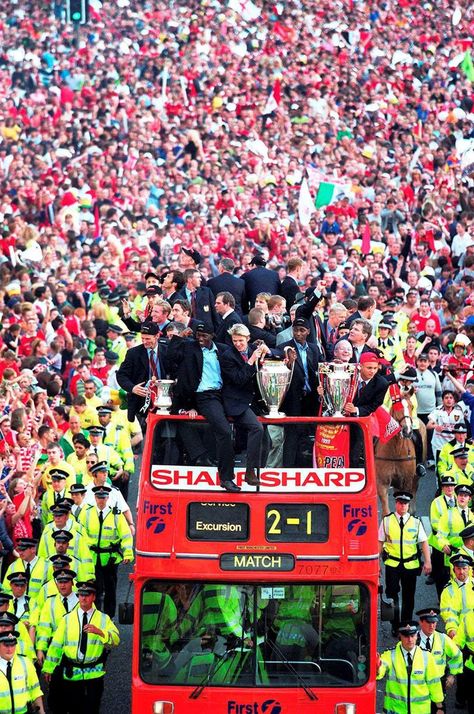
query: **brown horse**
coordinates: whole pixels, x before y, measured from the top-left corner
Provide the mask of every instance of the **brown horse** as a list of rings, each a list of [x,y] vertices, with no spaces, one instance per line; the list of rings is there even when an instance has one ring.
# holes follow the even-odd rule
[[[389,514],[388,491],[391,486],[398,490],[406,490],[412,493],[414,497],[409,510],[415,511],[416,493],[418,486],[418,480],[415,444],[412,439],[413,431],[412,405],[409,399],[403,397],[392,403],[391,414],[400,425],[401,429],[398,434],[385,443],[378,441],[374,450],[377,481],[377,490],[381,503],[383,515]],[[426,427],[420,420],[419,425],[419,432],[423,446],[423,460],[426,460]]]

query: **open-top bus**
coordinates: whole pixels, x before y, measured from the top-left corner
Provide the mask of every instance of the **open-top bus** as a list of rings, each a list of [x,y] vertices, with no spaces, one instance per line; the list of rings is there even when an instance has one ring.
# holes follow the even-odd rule
[[[306,429],[307,435],[318,433],[313,453],[301,452],[294,461],[302,466],[261,466],[259,489],[244,483],[245,466],[236,465],[236,481],[243,491],[232,495],[220,489],[217,468],[186,465],[186,429],[200,429],[212,455],[212,435],[203,419],[149,415],[139,488],[134,595],[134,635],[132,677],[132,713],[200,714],[208,708],[215,714],[286,714],[290,712],[336,714],[366,714],[375,711],[375,665],[379,564],[377,542],[377,505],[370,421],[362,419],[308,418],[264,420],[275,436],[289,428]],[[352,447],[357,445],[358,467],[351,466]],[[337,436],[344,431],[346,443],[342,453]]]

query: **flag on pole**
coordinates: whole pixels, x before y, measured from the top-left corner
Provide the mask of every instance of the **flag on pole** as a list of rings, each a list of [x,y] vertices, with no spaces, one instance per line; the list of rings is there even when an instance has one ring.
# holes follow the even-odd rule
[[[299,220],[302,226],[308,226],[312,215],[316,210],[309,188],[307,179],[305,176],[301,184],[298,203],[298,212]]]
[[[474,66],[472,58],[469,50],[466,50],[463,60],[460,66],[469,82],[474,82]]]
[[[321,181],[319,185],[318,192],[316,198],[316,208],[318,208],[329,205],[338,198],[339,194],[352,198],[351,186],[347,184],[340,184],[327,181]]]
[[[281,80],[277,79],[274,84],[272,91],[269,96],[261,115],[268,115],[277,109],[281,102]]]

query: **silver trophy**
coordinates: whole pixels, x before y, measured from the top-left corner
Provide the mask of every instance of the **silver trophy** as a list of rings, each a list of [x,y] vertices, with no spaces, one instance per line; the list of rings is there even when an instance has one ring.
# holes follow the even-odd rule
[[[154,399],[153,404],[155,413],[162,414],[169,414],[172,403],[171,393],[171,389],[174,384],[174,380],[155,379],[153,382],[153,392]]]
[[[270,360],[266,360],[257,368],[257,381],[262,397],[266,404],[269,410],[268,418],[280,418],[285,417],[285,413],[278,411],[287,393],[293,374],[294,362],[289,368],[283,361]]]
[[[352,401],[354,397],[358,376],[357,364],[348,363],[333,363],[320,363],[318,368],[320,385],[323,389],[324,393],[323,397],[326,407],[325,411],[327,416],[343,416],[344,408],[347,403]]]

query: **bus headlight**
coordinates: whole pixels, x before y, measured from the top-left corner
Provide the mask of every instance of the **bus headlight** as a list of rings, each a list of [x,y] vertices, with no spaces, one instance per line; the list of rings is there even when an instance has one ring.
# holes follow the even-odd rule
[[[337,703],[335,707],[335,714],[356,714],[356,705],[353,703]]]
[[[173,714],[174,710],[174,703],[167,701],[155,701],[153,707],[153,714]]]

